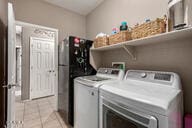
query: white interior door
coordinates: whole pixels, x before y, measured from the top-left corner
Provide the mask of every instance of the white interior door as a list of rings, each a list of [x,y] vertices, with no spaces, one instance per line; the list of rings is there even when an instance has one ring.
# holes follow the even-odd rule
[[[7,125],[8,128],[12,128],[14,127],[15,115],[15,95],[16,77],[16,44],[16,28],[14,14],[13,7],[11,3],[9,3],[8,6],[8,86],[7,84],[8,92],[8,101]]]
[[[54,49],[54,40],[42,38],[39,38],[31,37],[30,42],[30,97],[31,99],[43,97],[47,96],[54,95],[55,70]]]

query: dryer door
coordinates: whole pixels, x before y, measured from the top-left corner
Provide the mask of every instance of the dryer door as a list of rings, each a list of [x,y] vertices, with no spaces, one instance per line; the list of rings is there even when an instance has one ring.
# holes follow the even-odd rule
[[[126,107],[118,103],[110,102],[112,101],[108,102],[108,101],[103,99],[102,107],[103,123],[102,127],[105,128],[157,128],[157,121],[155,117],[143,114],[144,113],[133,112],[135,111],[130,110]]]

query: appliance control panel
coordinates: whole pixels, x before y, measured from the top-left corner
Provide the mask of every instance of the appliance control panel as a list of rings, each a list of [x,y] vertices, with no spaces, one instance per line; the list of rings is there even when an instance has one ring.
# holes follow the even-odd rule
[[[126,74],[124,80],[135,80],[147,82],[152,83],[157,83],[154,85],[158,84],[163,85],[168,85],[169,87],[178,88],[176,89],[181,89],[181,85],[180,78],[176,73],[170,72],[155,71],[151,71],[137,70],[128,70]]]
[[[154,80],[160,81],[164,81],[171,82],[174,76],[172,73],[165,72],[161,72],[147,71],[137,70],[133,70],[135,71],[128,71],[126,75],[126,78],[129,78],[142,79],[146,81],[154,81],[152,80],[156,81]]]
[[[116,78],[118,77],[122,79],[123,79],[124,75],[124,71],[121,69],[107,68],[99,68],[97,72],[97,76],[110,77],[115,77],[113,78],[117,77]]]
[[[104,68],[100,68],[97,72],[97,73],[104,74],[114,75],[118,75],[120,71],[120,69]]]
[[[159,73],[155,73],[154,78],[156,80],[170,81],[171,81],[171,74],[167,74]]]

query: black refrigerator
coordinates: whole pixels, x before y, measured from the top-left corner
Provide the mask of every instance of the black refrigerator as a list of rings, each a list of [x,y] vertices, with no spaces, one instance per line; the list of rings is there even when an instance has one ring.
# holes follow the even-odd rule
[[[93,43],[93,41],[88,40],[79,38],[77,37],[69,36],[71,37],[65,38],[63,42],[59,44],[59,79],[58,98],[58,109],[59,113],[63,118],[65,122],[72,126],[73,126],[74,122],[74,78],[82,76],[92,75],[96,75],[96,71],[92,66],[91,67],[89,55],[90,57],[90,49]]]

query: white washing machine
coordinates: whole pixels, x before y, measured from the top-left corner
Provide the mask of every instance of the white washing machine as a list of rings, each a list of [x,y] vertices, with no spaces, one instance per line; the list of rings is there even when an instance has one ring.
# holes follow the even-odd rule
[[[97,72],[97,74],[92,76],[87,76],[76,78],[74,81],[74,128],[98,128],[99,126],[99,101],[99,90],[98,90],[101,85],[110,81],[121,80],[123,79],[124,75],[124,71],[119,69],[105,68],[100,68]]]
[[[136,70],[131,70],[127,72],[123,81],[109,82],[104,84],[100,88],[100,128],[182,128],[183,106],[183,97],[180,80],[179,76],[177,74],[169,72],[148,71]]]

